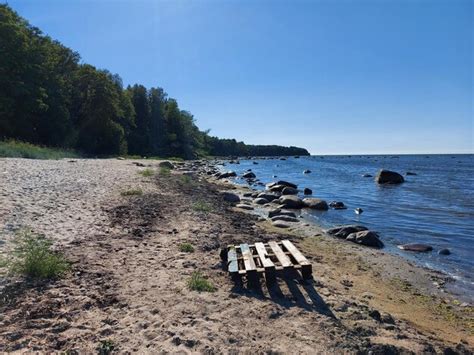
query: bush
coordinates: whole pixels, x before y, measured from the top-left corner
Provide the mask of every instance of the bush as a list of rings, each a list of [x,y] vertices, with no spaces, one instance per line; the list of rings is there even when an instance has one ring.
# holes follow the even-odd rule
[[[121,196],[139,196],[143,195],[143,192],[141,188],[137,188],[135,189],[131,189],[120,192]]]
[[[199,202],[195,202],[192,207],[195,211],[207,213],[212,211],[212,206],[207,203],[203,201],[197,201]]]
[[[154,170],[149,168],[147,168],[138,172],[139,174],[145,177],[149,177],[154,175]]]
[[[54,148],[50,148],[34,145],[32,144],[14,140],[9,140],[7,141],[0,141],[0,157],[22,158],[37,159],[52,159],[73,158],[77,158],[81,155],[71,150],[67,150]]]
[[[180,243],[179,249],[181,252],[185,252],[190,253],[194,252],[194,247],[189,243],[182,243],[181,245]]]
[[[69,270],[70,266],[66,259],[60,254],[51,249],[53,243],[43,235],[37,234],[27,229],[18,232],[14,242],[15,245],[10,259],[6,260],[5,264],[8,269],[9,273],[35,279],[50,279],[58,277]]]
[[[196,271],[191,275],[191,279],[188,282],[188,287],[192,290],[202,292],[214,292],[216,289],[213,284],[204,277],[200,272]]]

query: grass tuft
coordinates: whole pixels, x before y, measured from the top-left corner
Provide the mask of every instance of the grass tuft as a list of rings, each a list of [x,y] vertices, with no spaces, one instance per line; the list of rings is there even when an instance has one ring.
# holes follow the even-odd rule
[[[120,192],[121,196],[139,196],[143,195],[143,190],[141,188],[137,188],[135,189],[131,189]]]
[[[99,344],[96,349],[96,350],[99,355],[106,355],[110,354],[114,351],[116,347],[113,341],[111,340],[101,340]]]
[[[149,177],[153,176],[155,172],[154,171],[153,169],[147,168],[138,172],[139,174],[145,177]]]
[[[171,173],[171,169],[167,167],[160,167],[159,174],[162,176],[169,176]]]
[[[212,211],[212,206],[209,204],[203,201],[198,201],[194,203],[192,207],[193,209],[194,210],[199,212],[208,213]]]
[[[191,176],[187,175],[181,175],[180,178],[181,183],[185,185],[189,185],[193,184],[194,181],[193,180]]]
[[[14,248],[11,257],[3,263],[7,268],[9,273],[15,275],[19,275],[34,279],[52,279],[60,276],[69,270],[70,266],[66,259],[60,254],[51,249],[53,243],[43,235],[35,233],[27,228],[18,232],[14,241]]]
[[[188,282],[188,287],[192,290],[200,292],[214,292],[216,289],[214,285],[208,280],[207,280],[200,272],[196,271],[192,273],[191,278]]]
[[[194,246],[189,243],[182,243],[181,245],[180,243],[179,249],[181,252],[185,252],[190,253],[194,252]]]
[[[55,160],[65,158],[80,158],[80,154],[71,150],[44,147],[20,141],[14,140],[9,140],[5,141],[0,141],[0,157],[22,158],[35,159],[53,159]]]

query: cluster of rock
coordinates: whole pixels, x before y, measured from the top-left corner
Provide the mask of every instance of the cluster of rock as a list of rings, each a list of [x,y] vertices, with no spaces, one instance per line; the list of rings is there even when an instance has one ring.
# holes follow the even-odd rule
[[[368,230],[366,227],[358,225],[346,225],[329,229],[324,232],[335,237],[347,240],[358,244],[376,248],[382,248],[384,245],[376,232]]]

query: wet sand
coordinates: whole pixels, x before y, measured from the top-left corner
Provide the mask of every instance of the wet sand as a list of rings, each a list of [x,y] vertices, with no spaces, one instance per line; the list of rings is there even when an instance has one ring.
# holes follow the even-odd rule
[[[271,226],[269,222],[224,202],[220,190],[236,189],[232,185],[214,181],[202,172],[206,166],[188,163],[169,175],[160,175],[157,161],[139,161],[158,172],[152,177],[144,177],[137,173],[145,167],[138,167],[129,160],[107,160],[45,161],[18,159],[0,159],[0,227],[2,232],[0,252],[8,252],[15,229],[27,226],[50,237],[72,263],[72,271],[60,280],[33,283],[18,279],[4,279],[1,284],[0,313],[0,351],[68,351],[72,353],[94,352],[103,340],[111,341],[119,352],[252,353],[367,353],[442,352],[448,349],[467,354],[474,344],[471,306],[462,306],[447,292],[432,283],[443,284],[443,277],[383,252],[339,241],[325,235],[315,226],[299,222],[296,227],[284,230]],[[303,283],[298,275],[290,275],[269,288],[263,281],[257,290],[234,284],[222,267],[219,254],[221,248],[232,243],[291,239],[313,264],[314,281]],[[187,289],[187,281],[195,270],[201,271],[218,289],[212,293],[201,293]],[[142,188],[143,196],[121,196],[120,192],[132,188]],[[188,242],[195,246],[195,253],[180,253],[179,244]],[[211,207],[209,212],[198,211],[194,205],[197,201]],[[184,171],[191,178],[183,178]]]

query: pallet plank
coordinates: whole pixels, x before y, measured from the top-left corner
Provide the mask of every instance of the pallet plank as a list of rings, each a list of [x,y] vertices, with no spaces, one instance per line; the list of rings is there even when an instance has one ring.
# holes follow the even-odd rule
[[[231,273],[237,273],[239,270],[238,266],[237,253],[236,249],[234,247],[230,247],[228,250],[227,260],[228,270]]]
[[[245,268],[246,271],[256,271],[257,269],[251,252],[248,244],[241,244],[240,247],[241,250]]]
[[[273,251],[273,252],[283,267],[283,268],[287,268],[292,266],[292,262],[291,261],[286,255],[280,247],[275,241],[270,241],[268,244]]]
[[[265,247],[263,243],[261,243],[257,242],[256,244],[255,242],[255,248],[261,261],[264,268],[271,268],[275,266],[269,257]]]
[[[301,252],[295,247],[291,241],[287,240],[283,240],[282,245],[290,252],[293,257],[301,267],[301,272],[303,279],[311,279],[312,277],[312,268],[311,264]]]
[[[290,253],[298,263],[299,264],[303,266],[304,265],[310,265],[310,262],[304,256],[294,245],[291,241],[287,240],[283,240],[282,243],[283,245]]]

